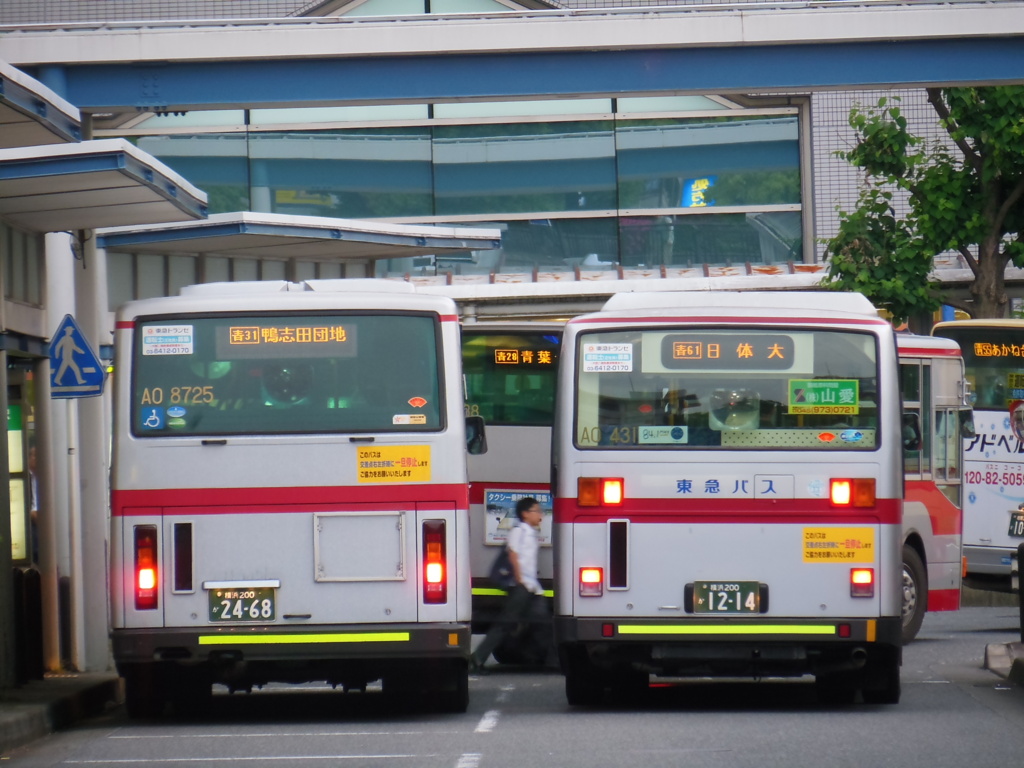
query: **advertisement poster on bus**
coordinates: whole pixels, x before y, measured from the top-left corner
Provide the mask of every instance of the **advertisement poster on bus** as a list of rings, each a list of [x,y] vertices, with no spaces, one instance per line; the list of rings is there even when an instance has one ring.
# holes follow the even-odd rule
[[[506,543],[509,533],[517,521],[515,508],[518,501],[522,498],[529,496],[538,499],[543,513],[539,535],[540,547],[551,547],[552,515],[552,502],[551,493],[547,491],[527,491],[507,489],[486,489],[484,498],[486,527],[485,545],[502,546]]]

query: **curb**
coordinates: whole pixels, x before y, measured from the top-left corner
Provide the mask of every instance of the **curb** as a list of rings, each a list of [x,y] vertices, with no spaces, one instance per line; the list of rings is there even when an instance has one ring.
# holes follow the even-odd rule
[[[1018,642],[1011,643],[994,643],[986,646],[983,667],[1017,685],[1024,685],[1024,643]]]
[[[116,675],[81,675],[49,676],[41,681],[33,681],[21,687],[0,693],[0,755],[57,731],[67,728],[82,720],[102,714],[110,704],[117,704],[123,700],[121,681]]]

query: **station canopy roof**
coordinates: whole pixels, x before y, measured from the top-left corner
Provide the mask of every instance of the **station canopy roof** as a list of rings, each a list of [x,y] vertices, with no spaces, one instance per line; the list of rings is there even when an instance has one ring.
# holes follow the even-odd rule
[[[0,150],[0,219],[28,231],[47,232],[157,223],[206,217],[207,195],[151,155],[122,139],[105,139],[60,145],[37,146]]]
[[[0,61],[0,149],[78,141],[81,137],[81,120],[79,110],[38,81],[5,62]]]
[[[455,253],[499,248],[501,243],[500,230],[449,226],[396,224],[372,221],[247,212],[213,214],[203,221],[184,222],[158,226],[116,227],[98,232],[98,245],[111,252],[232,256],[250,258],[283,259],[293,258],[312,261],[369,260]]]

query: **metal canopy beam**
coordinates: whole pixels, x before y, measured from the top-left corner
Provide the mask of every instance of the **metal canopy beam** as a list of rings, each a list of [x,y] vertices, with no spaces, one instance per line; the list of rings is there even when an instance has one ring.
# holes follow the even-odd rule
[[[6,63],[0,60],[0,148],[9,148],[77,141],[81,138],[81,122],[79,110],[37,81]]]
[[[676,93],[747,93],[916,86],[970,85],[1024,82],[1024,37],[992,37],[953,40],[877,41],[818,44],[765,45],[646,50],[589,51],[571,50],[501,54],[410,56],[399,52],[375,57],[249,60],[67,66],[68,97],[86,112],[128,109],[169,110],[381,103]]]
[[[0,218],[20,228],[38,232],[91,229],[119,224],[145,224],[206,217],[207,195],[151,156],[120,138],[63,145],[0,150]]]
[[[499,230],[442,226],[390,224],[367,221],[260,213],[236,212],[211,215],[208,220],[163,226],[110,228],[98,232],[98,245],[110,252],[234,256],[250,258],[286,259],[293,258],[315,261],[357,260],[361,261],[495,249],[501,245]]]

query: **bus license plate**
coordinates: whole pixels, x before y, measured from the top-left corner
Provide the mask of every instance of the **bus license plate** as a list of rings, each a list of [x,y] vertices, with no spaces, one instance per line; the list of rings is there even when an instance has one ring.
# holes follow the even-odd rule
[[[275,620],[275,588],[261,587],[254,588],[210,589],[209,594],[209,621],[214,622],[266,622]]]
[[[1008,531],[1008,536],[1019,538],[1024,538],[1024,512],[1015,511],[1011,513],[1011,518]]]
[[[747,613],[759,613],[760,586],[759,582],[747,581],[732,582],[720,581],[702,581],[694,583],[694,613],[726,614]]]

